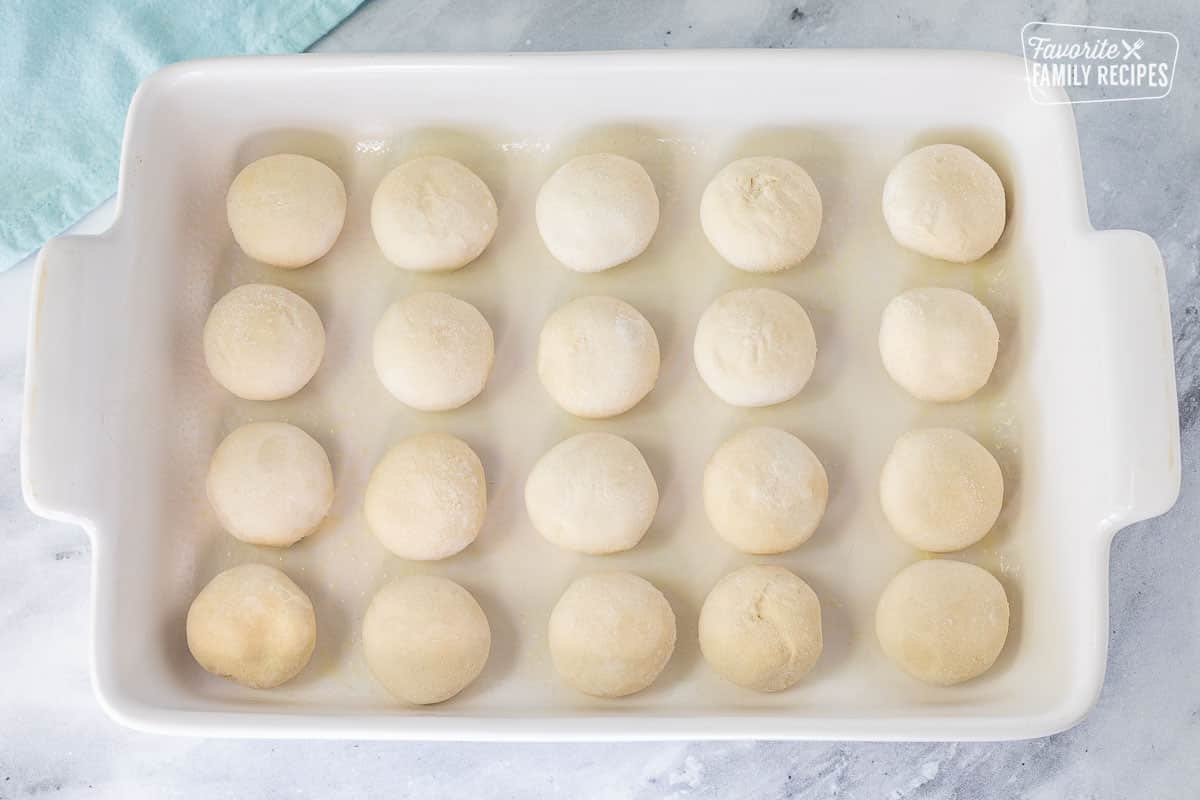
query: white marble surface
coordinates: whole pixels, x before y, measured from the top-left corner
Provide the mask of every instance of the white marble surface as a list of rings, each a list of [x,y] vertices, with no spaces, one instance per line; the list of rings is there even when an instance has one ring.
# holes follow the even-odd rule
[[[1077,108],[1093,224],[1097,227],[1132,227],[1152,233],[1165,253],[1172,296],[1184,446],[1183,496],[1171,514],[1120,533],[1112,550],[1111,647],[1106,685],[1096,709],[1076,729],[1041,740],[996,744],[689,743],[520,745],[225,741],[154,737],[121,729],[104,716],[92,698],[87,678],[90,547],[80,530],[35,519],[21,501],[17,465],[26,309],[31,277],[28,265],[0,276],[0,720],[0,797],[358,797],[625,797],[970,798],[1196,798],[1200,790],[1200,441],[1200,196],[1194,188],[1200,169],[1200,69],[1194,61],[1200,26],[1192,0],[1033,0],[1029,2],[915,0],[886,12],[875,2],[737,0],[613,0],[377,0],[320,43],[320,50],[531,50],[743,46],[773,47],[892,46],[971,48],[1019,52],[1018,29],[1029,19],[1171,30],[1182,40],[1176,86],[1167,100]],[[106,223],[104,211],[85,226],[93,231]]]

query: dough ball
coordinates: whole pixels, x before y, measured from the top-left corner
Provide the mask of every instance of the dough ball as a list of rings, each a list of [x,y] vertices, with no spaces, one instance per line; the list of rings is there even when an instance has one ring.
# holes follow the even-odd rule
[[[447,271],[459,269],[477,258],[492,240],[498,224],[497,204],[486,184],[473,172],[458,162],[445,157],[431,156],[409,161],[391,170],[382,180],[373,197],[371,209],[371,221],[375,238],[387,260],[400,268],[416,271]]]
[[[607,573],[581,577],[570,585],[553,610],[549,624],[549,644],[554,667],[565,682],[584,693],[602,697],[620,697],[640,691],[653,683],[669,660],[676,642],[676,619],[668,601],[651,583],[631,573]]]
[[[429,433],[408,437],[388,451],[371,474],[365,493],[364,510],[368,527],[386,548],[399,557],[415,560],[439,560],[458,553],[474,541],[483,525],[486,512],[487,494],[483,466],[474,451],[463,441],[449,434]]]
[[[886,222],[895,240],[905,248],[938,259],[960,263],[974,262],[992,249],[1004,231],[1006,222],[1005,191],[1000,178],[989,164],[969,149],[958,145],[936,144],[916,150],[900,160],[888,176],[883,190],[882,207]]]
[[[694,359],[702,379],[715,394],[730,405],[745,407],[763,407],[786,401],[797,395],[810,378],[815,365],[817,349],[814,331],[809,318],[802,306],[789,296],[771,289],[749,288],[726,293],[713,302],[702,315],[697,327],[694,344]]]
[[[644,252],[655,232],[659,219],[659,202],[653,183],[644,168],[635,161],[615,154],[595,154],[574,158],[558,169],[541,188],[536,201],[536,218],[539,231],[547,247],[555,258],[569,269],[585,273],[599,272],[629,261]]]
[[[648,529],[656,513],[659,496],[656,482],[642,454],[632,443],[616,435],[605,433],[584,433],[565,440],[548,451],[535,465],[525,485],[525,503],[533,525],[549,542],[573,551],[599,555],[627,550],[637,545]]]
[[[554,312],[545,322],[539,338],[537,368],[542,384],[558,405],[571,414],[586,418],[612,417],[629,410],[651,391],[658,377],[660,356],[658,340],[650,323],[631,305],[612,297],[590,296],[571,301]]]
[[[422,411],[442,411],[461,407],[479,394],[485,385],[494,361],[494,336],[488,322],[473,305],[445,293],[424,291],[391,304],[376,327],[373,343],[374,365],[380,380],[392,395],[408,406]]]
[[[828,499],[828,480],[822,464],[810,448],[795,436],[776,428],[758,427],[741,432],[724,442],[708,462],[703,476],[703,501],[710,522],[721,537],[743,552],[754,554],[778,554],[794,548],[809,539],[822,519]]]
[[[761,273],[781,271],[800,263],[812,250],[817,240],[822,220],[822,203],[817,187],[807,172],[794,162],[778,157],[751,157],[735,161],[723,168],[707,186],[702,196],[700,212],[702,228],[710,243],[727,262],[744,271]]]
[[[987,383],[997,358],[999,333],[990,311],[973,296],[957,289],[937,288],[921,288],[904,292],[893,299],[884,310],[879,335],[879,347],[884,366],[894,381],[917,399],[933,402],[954,402],[970,397]]]
[[[967,681],[984,673],[991,667],[1003,648],[1009,629],[1009,606],[1005,591],[999,581],[987,571],[968,563],[939,559],[917,562],[899,572],[889,583],[880,597],[876,612],[876,634],[886,656],[908,674],[929,684],[947,686]]]
[[[719,674],[737,685],[763,692],[781,691],[793,685],[812,669],[822,651],[821,607],[818,597],[806,582],[784,568],[773,566],[748,566],[728,574],[717,583],[704,601],[699,618],[699,642],[704,657]]]
[[[315,647],[316,621],[313,606],[308,596],[286,575],[276,568],[259,564],[244,564],[224,571],[211,580],[196,597],[189,608],[186,625],[188,647],[196,661],[207,671],[253,688],[273,688],[293,678],[306,666]]]
[[[410,575],[389,582],[375,595],[364,617],[362,634],[364,655],[372,674],[396,698],[414,704],[438,703],[457,695],[480,674],[489,656],[491,636],[488,620],[475,598],[465,589],[451,580],[430,575]]]
[[[343,227],[347,205],[345,188],[339,176],[324,163],[301,155],[279,154],[260,159],[243,168],[231,185],[226,200],[227,219],[235,239],[243,251],[255,260],[278,267],[291,268],[303,267],[321,258],[332,248]]]
[[[950,552],[965,548],[982,539],[994,525],[1001,510],[1004,492],[1002,473],[993,455],[972,437],[958,430],[945,428],[911,430],[897,440],[883,467],[880,482],[880,495],[883,511],[896,533],[913,547],[932,552]]]
[[[251,400],[276,400],[292,396],[309,382],[322,362],[325,349],[325,332],[317,312],[305,299],[282,287],[264,284],[246,284],[233,289],[216,303],[210,313],[203,332],[205,360],[215,380],[236,396]]]
[[[333,472],[326,453],[318,442],[298,427],[280,422],[256,422],[240,426],[223,440],[214,453],[207,478],[207,495],[222,527],[239,540],[253,544],[280,547],[290,546],[314,531],[327,516],[334,498]]]

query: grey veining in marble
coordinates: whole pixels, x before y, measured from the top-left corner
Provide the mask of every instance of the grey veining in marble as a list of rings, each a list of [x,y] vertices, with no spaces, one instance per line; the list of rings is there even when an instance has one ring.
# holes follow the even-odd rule
[[[995,744],[686,743],[519,745],[221,741],[155,737],[124,730],[107,719],[93,700],[87,678],[90,548],[81,530],[32,518],[20,498],[17,462],[25,319],[31,276],[28,265],[0,276],[0,721],[0,799],[33,796],[134,798],[311,797],[547,797],[1044,798],[1148,798],[1170,800],[1200,797],[1200,338],[1200,113],[1196,56],[1200,19],[1192,0],[1033,0],[1029,2],[913,0],[888,11],[874,2],[736,0],[375,0],[318,44],[317,50],[532,50],[694,47],[947,47],[1019,52],[1019,27],[1033,19],[1174,31],[1182,43],[1174,90],[1166,100],[1076,107],[1093,225],[1141,229],[1155,236],[1166,258],[1172,302],[1183,430],[1183,493],[1170,514],[1120,533],[1111,552],[1111,646],[1106,684],[1096,709],[1074,730],[1040,740]],[[84,227],[96,231],[111,217],[107,208]]]

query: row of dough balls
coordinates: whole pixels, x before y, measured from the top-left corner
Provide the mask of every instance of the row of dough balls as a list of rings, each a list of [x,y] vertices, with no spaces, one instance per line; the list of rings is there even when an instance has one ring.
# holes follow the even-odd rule
[[[656,515],[660,495],[653,473],[636,445],[613,433],[589,432],[570,437],[551,448],[533,467],[525,483],[525,504],[533,527],[550,542],[571,551],[602,556],[631,549],[641,541]],[[318,529],[332,506],[335,488],[330,462],[322,446],[302,429],[284,422],[253,422],[235,429],[219,444],[212,458],[206,482],[207,494],[220,525],[238,540],[257,545],[288,547]],[[702,499],[708,518],[718,535],[744,553],[764,555],[788,551],[809,540],[825,513],[829,490],[827,475],[817,455],[798,437],[777,428],[754,427],[732,436],[717,449],[703,471]],[[486,517],[487,493],[483,464],[469,445],[448,433],[427,433],[408,437],[390,449],[373,469],[362,504],[368,528],[391,553],[410,560],[439,560],[458,554],[477,538]],[[908,544],[931,553],[966,549],[987,534],[1000,515],[1004,493],[1002,472],[991,453],[968,434],[948,427],[911,430],[898,438],[883,467],[879,485],[880,504],[893,530]]]
[[[386,174],[372,196],[370,224],[383,255],[396,266],[415,271],[456,270],[476,259],[491,242],[498,224],[497,203],[484,181],[461,163],[442,156],[425,156],[403,163]],[[549,252],[566,267],[579,272],[599,272],[627,262],[645,251],[657,229],[660,211],[655,185],[641,164],[619,155],[604,153],[578,156],[560,167],[543,185],[536,198],[535,221]],[[883,215],[895,240],[904,247],[935,258],[962,263],[978,260],[998,242],[1006,223],[1004,186],[993,168],[971,150],[951,143],[920,148],[901,159],[887,177],[882,194]],[[751,272],[776,272],[799,264],[815,247],[822,221],[822,201],[816,184],[802,166],[781,157],[757,156],[736,160],[718,172],[701,195],[700,216],[703,231],[716,251],[733,266]],[[343,181],[327,164],[305,156],[279,153],[250,163],[236,176],[226,197],[227,219],[241,249],[257,261],[285,268],[299,268],[320,259],[333,247],[344,225],[347,203]]]
[[[612,296],[587,296],[570,301],[547,317],[539,337],[536,368],[543,386],[561,408],[581,418],[615,417],[635,406],[655,387],[660,369],[660,348],[653,326],[636,308]],[[766,407],[795,397],[810,379],[817,357],[816,335],[805,309],[790,296],[770,288],[734,289],[716,299],[699,317],[692,351],[697,370],[708,387],[725,402],[740,407]],[[385,388],[406,406],[423,411],[444,411],[464,406],[483,391],[494,363],[494,334],[487,320],[472,304],[442,292],[421,292],[402,298],[388,307],[376,326],[372,346],[374,369]],[[312,379],[324,358],[325,334],[318,313],[304,298],[280,286],[247,283],[225,294],[212,308],[203,331],[204,359],[215,380],[235,395],[250,400],[277,400],[293,395]],[[901,293],[883,309],[878,346],[886,370],[896,383],[919,399],[943,403],[966,399],[988,383],[1000,347],[998,329],[988,308],[967,292],[946,288],[919,288]]]
[[[1009,605],[1003,586],[987,570],[959,561],[932,560],[915,563],[894,576],[881,595],[876,608],[875,633],[885,655],[908,675],[930,684],[947,687],[974,678],[990,669],[1004,646],[1009,627]],[[362,622],[363,653],[371,673],[396,699],[413,704],[439,703],[458,694],[481,673],[491,650],[491,630],[485,612],[469,591],[442,576],[414,575],[390,581],[373,597]],[[584,575],[570,584],[549,615],[547,639],[554,668],[564,682],[587,695],[613,698],[636,693],[653,684],[669,661],[677,640],[676,616],[664,595],[653,584],[629,572]],[[823,648],[820,600],[811,587],[794,573],[777,566],[746,566],[725,576],[712,588],[701,608],[697,632],[702,655],[718,674],[738,686],[763,692],[783,691],[800,681],[817,663]],[[204,670],[254,688],[273,688],[295,677],[307,663],[316,645],[316,618],[310,598],[278,568],[249,563],[221,572],[202,589],[189,608],[186,627],[189,650]]]

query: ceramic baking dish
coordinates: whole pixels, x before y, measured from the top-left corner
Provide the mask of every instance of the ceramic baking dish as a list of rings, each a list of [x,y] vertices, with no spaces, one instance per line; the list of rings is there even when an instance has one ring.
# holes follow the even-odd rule
[[[25,496],[37,514],[83,525],[94,542],[94,684],[102,704],[115,719],[141,729],[203,735],[471,739],[832,738],[857,739],[1004,739],[1048,734],[1077,722],[1097,697],[1106,662],[1108,543],[1117,529],[1167,510],[1177,495],[1180,472],[1171,336],[1162,262],[1153,240],[1132,231],[1096,232],[1089,226],[1072,111],[1030,102],[1021,60],[994,54],[906,51],[716,52],[543,55],[247,58],[179,64],[146,80],[133,101],[125,133],[117,221],[105,235],[55,239],[40,257],[31,325],[22,454]],[[958,557],[990,568],[1003,581],[1014,609],[1010,640],[992,672],[965,685],[937,690],[904,677],[885,660],[873,636],[874,601],[890,576],[922,555],[891,534],[876,501],[877,472],[895,436],[916,425],[954,425],[970,431],[996,453],[1006,477],[1006,508],[994,532]],[[491,619],[495,649],[481,679],[450,703],[419,709],[397,705],[373,682],[359,654],[359,620],[372,593],[388,577],[413,572],[446,574],[474,591]],[[608,569],[632,569],[662,587],[679,615],[679,647],[665,673],[650,690],[615,702],[583,697],[555,680],[543,637],[548,611],[573,576]],[[209,454],[225,432],[249,419],[285,419],[305,427],[325,445],[335,466],[339,497],[324,529],[283,553],[240,544],[220,530],[203,496]],[[790,554],[757,559],[732,552],[710,529],[697,500],[702,463],[723,438],[750,424],[775,424],[801,435],[823,459],[832,481],[830,510],[814,539]],[[555,442],[582,429],[625,434],[645,452],[663,492],[658,518],[643,544],[624,555],[584,558],[557,550],[530,529],[521,489],[534,460]],[[478,542],[458,557],[430,565],[390,557],[367,533],[360,510],[365,475],[391,442],[419,430],[447,430],[480,451],[489,478],[489,520]],[[318,609],[319,645],[305,672],[276,691],[249,690],[205,674],[188,655],[182,623],[193,594],[222,568],[249,560],[277,564],[310,593]],[[718,577],[748,562],[786,565],[808,580],[822,598],[826,646],[815,672],[788,692],[762,696],[725,684],[704,663],[695,644],[697,609]],[[541,390],[531,365],[540,322],[569,297],[599,293],[622,296],[648,315],[663,345],[663,377],[649,399],[622,417],[589,423],[561,413]],[[409,276],[385,263],[370,237],[367,208],[379,176],[408,156],[437,152],[461,159],[488,181],[502,210],[498,237],[479,262],[451,275]],[[372,375],[367,342],[381,311],[396,296],[422,288],[441,288],[476,303],[497,330],[497,367],[484,394],[459,412],[426,415],[401,409]],[[725,407],[703,387],[690,360],[691,337],[700,311],[723,290],[768,285],[798,297],[814,319],[820,351],[814,380],[796,400],[753,412]],[[999,246],[977,265],[950,266],[903,251],[888,236],[878,207],[882,182],[894,160],[917,146],[939,140],[970,145],[997,167],[1008,189],[1010,222]],[[575,275],[555,264],[538,239],[531,212],[537,186],[571,154],[599,150],[625,153],[645,163],[662,196],[662,225],[650,249],[635,262],[599,275]],[[290,400],[267,404],[236,400],[215,386],[204,368],[199,335],[209,307],[229,287],[255,279],[287,285],[313,301],[328,328],[327,360],[311,385]],[[702,186],[723,163],[749,153],[792,157],[812,172],[825,200],[825,221],[817,248],[803,266],[770,277],[742,274],[722,263],[699,231],[697,207]],[[1001,357],[990,386],[966,403],[919,405],[889,383],[875,345],[879,311],[895,292],[918,285],[956,286],[973,292],[992,308],[1002,331]],[[340,171],[351,199],[346,229],[329,257],[301,271],[274,270],[251,262],[234,245],[224,220],[224,192],[241,165],[279,150],[309,153]]]

